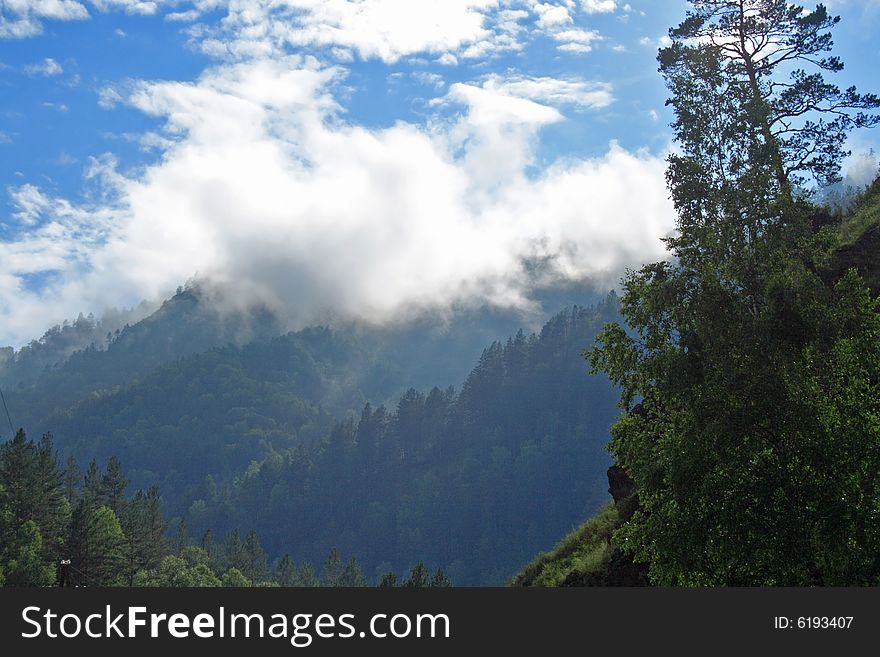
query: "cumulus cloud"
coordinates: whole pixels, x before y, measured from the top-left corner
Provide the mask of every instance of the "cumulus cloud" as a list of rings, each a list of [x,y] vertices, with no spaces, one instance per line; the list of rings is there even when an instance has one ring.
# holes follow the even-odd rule
[[[6,0],[0,4],[0,39],[17,38],[26,38],[42,33],[43,29],[43,19],[66,21],[87,19],[89,15],[85,6],[76,0]]]
[[[344,0],[229,0],[228,14],[211,38],[200,42],[211,55],[223,51],[234,57],[240,57],[281,52],[290,47],[342,47],[350,49],[363,58],[376,58],[391,64],[405,56],[417,53],[436,53],[455,52],[482,42],[494,43],[497,34],[485,26],[487,12],[496,8],[498,0],[363,0],[359,2]]]
[[[16,188],[10,188],[8,191],[11,203],[15,209],[12,216],[22,223],[30,225],[36,222],[39,217],[50,207],[51,203],[48,197],[43,194],[36,186],[30,184],[26,184]]]
[[[121,11],[128,14],[149,16],[155,14],[158,10],[160,4],[167,4],[162,0],[90,0],[91,4],[99,11],[105,12],[116,11]]]
[[[628,152],[613,143],[601,158],[558,161],[536,175],[532,169],[539,132],[545,126],[563,120],[567,105],[599,106],[588,82],[509,77],[450,85],[426,126],[402,122],[378,130],[346,122],[334,94],[345,72],[302,56],[223,65],[207,71],[195,82],[136,82],[116,99],[164,121],[162,155],[153,165],[134,173],[122,172],[109,156],[92,161],[88,176],[98,190],[91,202],[74,204],[29,184],[9,190],[16,220],[29,228],[0,243],[0,342],[22,342],[52,323],[81,310],[126,305],[164,294],[194,275],[232,291],[233,298],[269,304],[287,313],[293,326],[320,320],[332,312],[377,323],[457,305],[484,304],[528,310],[537,262],[544,282],[586,280],[612,285],[625,267],[664,256],[661,238],[673,225],[660,156]],[[42,286],[24,285],[24,279],[41,273]]]
[[[590,14],[595,13],[607,13],[614,12],[617,8],[617,4],[615,0],[581,0],[581,4],[584,11]]]
[[[51,58],[46,58],[41,62],[31,64],[24,67],[25,73],[30,76],[36,76],[51,77],[63,74],[63,69],[58,62]]]
[[[545,29],[551,29],[558,26],[570,24],[573,20],[569,13],[569,8],[564,5],[555,5],[548,3],[538,3],[533,7],[538,15],[538,27]]]
[[[553,33],[553,38],[562,43],[557,48],[563,52],[587,53],[592,51],[594,42],[599,41],[603,38],[600,33],[594,30],[578,29],[568,29],[559,31]]]
[[[526,98],[552,106],[571,105],[584,109],[605,108],[614,101],[612,86],[608,83],[571,78],[562,79],[549,77],[531,77],[513,73],[506,75],[491,74],[487,77],[485,86],[515,97]]]

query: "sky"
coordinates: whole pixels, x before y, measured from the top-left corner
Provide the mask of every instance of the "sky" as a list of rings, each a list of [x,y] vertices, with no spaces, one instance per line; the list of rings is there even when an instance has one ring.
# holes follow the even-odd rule
[[[672,137],[665,90],[655,59],[669,27],[682,20],[687,3],[676,0],[0,0],[0,344],[20,346],[65,318],[166,296],[193,278],[218,285],[235,304],[263,303],[286,312],[293,324],[304,325],[332,313],[378,323],[454,308],[487,305],[530,312],[535,289],[563,282],[590,282],[599,288],[613,288],[626,268],[665,257],[661,240],[675,225],[663,175]],[[879,91],[880,0],[834,0],[826,4],[844,18],[835,31],[836,51],[848,65],[834,82]],[[880,144],[876,131],[853,135],[847,169],[858,182],[876,172],[876,159],[863,155]]]

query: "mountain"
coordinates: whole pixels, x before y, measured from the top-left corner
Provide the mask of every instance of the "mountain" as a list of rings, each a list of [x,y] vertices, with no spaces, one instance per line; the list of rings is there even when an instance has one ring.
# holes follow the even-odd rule
[[[415,558],[442,565],[457,585],[501,584],[534,553],[607,500],[603,476],[610,460],[605,449],[609,426],[616,415],[616,392],[603,377],[590,376],[581,353],[604,324],[617,318],[617,302],[614,296],[592,308],[573,307],[555,316],[539,333],[527,337],[523,332],[487,348],[459,391],[435,388],[426,393],[411,389],[392,408],[365,406],[358,420],[339,422],[322,442],[277,453],[252,466],[229,486],[209,478],[185,515],[191,530],[225,531],[244,525],[256,527],[270,555],[292,547],[297,557],[315,560],[334,546],[347,553],[356,553],[367,573],[402,569]]]
[[[481,308],[384,327],[344,322],[283,333],[282,322],[269,310],[229,311],[197,285],[181,290],[144,319],[110,331],[109,324],[84,318],[8,357],[0,372],[15,421],[34,435],[52,431],[61,455],[102,464],[115,456],[124,464],[133,488],[159,487],[173,526],[185,519],[194,538],[209,527],[217,535],[257,528],[273,560],[290,549],[298,559],[321,560],[332,547],[358,556],[368,573],[407,569],[420,560],[446,567],[457,584],[500,584],[535,552],[607,499],[601,483],[608,459],[604,446],[615,412],[614,393],[605,378],[590,377],[581,353],[604,323],[618,319],[614,296],[589,307],[571,307],[552,318],[534,336],[517,329],[521,316]],[[577,290],[547,290],[543,303],[552,303],[577,294]],[[70,344],[91,340],[85,348],[70,350]]]

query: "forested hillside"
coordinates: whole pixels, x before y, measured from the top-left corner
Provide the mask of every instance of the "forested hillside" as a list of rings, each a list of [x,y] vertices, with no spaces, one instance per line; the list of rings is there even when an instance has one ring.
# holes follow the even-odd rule
[[[583,344],[616,314],[616,299],[612,297],[594,309],[573,308],[552,319],[538,335],[515,337],[487,348],[460,391],[433,389],[426,393],[410,389],[393,408],[366,406],[358,420],[337,424],[327,439],[314,446],[274,454],[227,486],[208,479],[188,513],[190,528],[225,527],[254,523],[271,554],[287,544],[313,560],[333,545],[359,555],[366,567],[401,570],[413,557],[446,566],[457,584],[499,584],[552,538],[569,529],[580,513],[598,508],[607,497],[604,480],[607,428],[615,415],[614,392],[603,377],[590,377],[578,356]]]
[[[34,443],[20,430],[12,439],[0,445],[0,586],[30,587],[37,586],[87,587],[127,586],[196,587],[294,586],[360,587],[367,586],[442,587],[452,585],[442,567],[430,572],[422,562],[416,563],[404,577],[388,571],[371,581],[364,574],[355,556],[345,560],[336,548],[332,548],[320,568],[305,559],[297,563],[287,554],[270,564],[257,533],[251,528],[243,538],[238,529],[232,530],[216,545],[209,529],[196,544],[190,539],[185,522],[180,522],[173,537],[169,538],[159,490],[154,487],[128,495],[129,484],[119,460],[112,456],[103,473],[93,460],[83,474],[72,457],[61,467],[49,433]]]
[[[203,309],[199,290],[182,290],[155,314],[110,336],[109,343],[77,351],[29,384],[22,382],[6,395],[16,420],[33,432],[52,432],[62,455],[75,455],[80,464],[119,458],[136,488],[158,487],[173,526],[184,519],[194,537],[210,529],[218,536],[256,528],[272,560],[286,552],[318,564],[333,547],[357,556],[371,579],[389,570],[403,572],[419,560],[449,568],[453,580],[460,584],[501,583],[544,544],[605,501],[602,478],[609,461],[604,446],[615,413],[614,394],[605,377],[590,377],[578,353],[606,323],[619,317],[614,295],[592,308],[574,307],[555,316],[534,336],[522,331],[475,354],[470,375],[461,363],[478,337],[503,327],[510,318],[461,315],[452,326],[310,328],[273,338],[259,337],[276,326],[271,316],[249,321],[251,339],[240,345],[231,340],[233,328],[213,325],[223,319]],[[228,343],[195,353],[200,343],[216,344],[226,338]]]

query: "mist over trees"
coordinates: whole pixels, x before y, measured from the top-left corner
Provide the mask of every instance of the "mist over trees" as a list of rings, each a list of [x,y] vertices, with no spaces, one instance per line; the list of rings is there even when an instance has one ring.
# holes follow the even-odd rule
[[[606,322],[619,318],[614,295],[592,308],[575,307],[557,315],[535,336],[520,332],[485,349],[460,389],[438,387],[387,396],[403,379],[398,368],[375,350],[358,351],[363,339],[349,333],[317,327],[240,347],[231,345],[169,362],[124,386],[104,390],[47,416],[64,453],[77,455],[62,472],[61,481],[79,535],[91,536],[98,525],[103,547],[122,542],[122,583],[140,581],[157,567],[133,527],[156,526],[157,489],[161,491],[175,555],[210,531],[205,550],[235,555],[235,542],[246,543],[251,529],[257,530],[267,569],[287,552],[298,560],[320,565],[332,548],[357,557],[369,582],[378,581],[389,571],[405,574],[417,561],[447,570],[456,584],[501,583],[549,541],[600,506],[605,497],[602,474],[609,460],[603,446],[614,414],[614,394],[604,377],[591,377],[577,354]],[[16,410],[36,395],[52,401],[56,375],[80,373],[84,361],[74,358],[40,383],[10,396]],[[261,579],[262,562],[244,563],[218,561],[252,581]],[[130,480],[140,492],[124,503],[120,492]],[[91,362],[112,364],[111,352],[95,352]],[[116,513],[121,535],[101,506]],[[93,461],[81,475],[76,461]],[[159,320],[152,320],[151,335],[161,331]],[[421,355],[421,364],[443,356]],[[102,485],[117,492],[95,494]],[[119,463],[131,464],[122,477]],[[137,324],[126,332],[145,333]],[[424,349],[438,348],[422,339]],[[356,415],[340,410],[355,407]]]

